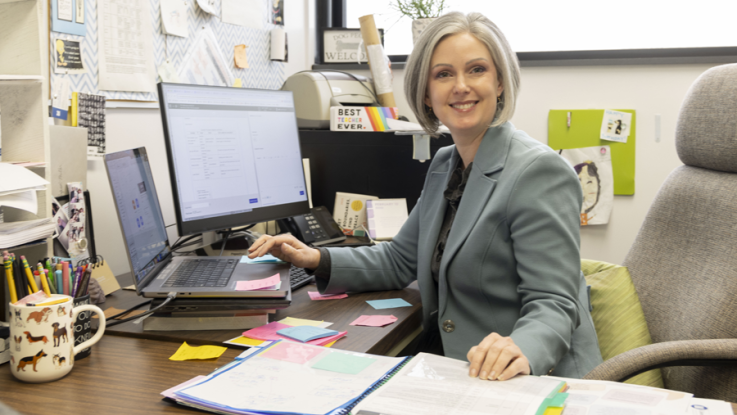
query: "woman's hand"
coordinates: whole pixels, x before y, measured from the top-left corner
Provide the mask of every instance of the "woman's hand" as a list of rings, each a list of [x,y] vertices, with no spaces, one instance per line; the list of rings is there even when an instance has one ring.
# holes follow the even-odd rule
[[[484,338],[480,344],[471,348],[466,357],[470,361],[469,376],[474,377],[478,376],[482,380],[507,380],[519,374],[530,375],[530,366],[528,360],[510,337],[503,337],[496,333],[492,333]]]
[[[318,249],[311,248],[291,235],[287,234],[277,235],[278,236],[263,235],[253,243],[249,250],[250,254],[247,256],[252,259],[263,256],[268,253],[286,262],[290,262],[296,266],[301,268],[316,269],[320,261],[320,253]]]

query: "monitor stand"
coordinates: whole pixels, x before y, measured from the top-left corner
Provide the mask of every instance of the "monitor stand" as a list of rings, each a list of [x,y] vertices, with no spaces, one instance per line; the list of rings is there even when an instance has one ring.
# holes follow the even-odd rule
[[[215,232],[206,232],[202,234],[202,244],[197,251],[198,255],[219,256],[223,242],[223,237]],[[248,255],[247,249],[251,246],[249,242],[245,237],[228,240],[222,256],[241,255]]]

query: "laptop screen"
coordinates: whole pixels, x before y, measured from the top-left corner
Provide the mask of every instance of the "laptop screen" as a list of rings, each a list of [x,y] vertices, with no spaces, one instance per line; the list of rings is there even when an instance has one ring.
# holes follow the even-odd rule
[[[131,264],[132,269],[137,285],[154,270],[155,266],[171,253],[162,214],[145,148],[139,148],[105,155],[105,160],[109,178]]]

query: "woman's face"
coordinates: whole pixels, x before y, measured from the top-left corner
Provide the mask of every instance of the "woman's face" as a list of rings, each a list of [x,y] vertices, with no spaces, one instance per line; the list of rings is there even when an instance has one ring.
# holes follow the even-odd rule
[[[582,187],[583,193],[583,207],[588,208],[592,206],[596,203],[598,194],[599,184],[598,179],[595,175],[590,175],[588,166],[583,166],[580,173],[578,174],[580,182]]]
[[[437,45],[432,55],[427,94],[425,104],[431,107],[438,118],[451,132],[452,136],[476,136],[484,133],[491,123],[495,114],[498,96],[502,93],[503,87],[499,82],[496,70],[489,51],[485,45],[470,33],[461,33],[447,37]]]

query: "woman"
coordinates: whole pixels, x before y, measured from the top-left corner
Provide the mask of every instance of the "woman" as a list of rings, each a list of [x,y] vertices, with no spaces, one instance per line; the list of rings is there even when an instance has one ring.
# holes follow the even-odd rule
[[[435,337],[440,353],[453,358],[470,360],[469,376],[500,381],[521,374],[581,377],[602,361],[591,319],[585,281],[580,271],[579,242],[579,214],[582,197],[577,177],[569,165],[549,148],[519,131],[508,121],[513,114],[519,83],[519,69],[516,56],[497,27],[481,14],[449,13],[429,25],[415,45],[405,70],[405,94],[419,122],[429,133],[436,133],[440,122],[449,128],[455,145],[440,149],[429,167],[421,198],[393,242],[357,249],[311,249],[290,236],[262,237],[250,248],[252,258],[268,252],[303,268],[314,269],[320,293],[401,289],[417,278],[421,290],[425,335],[429,350]]]

